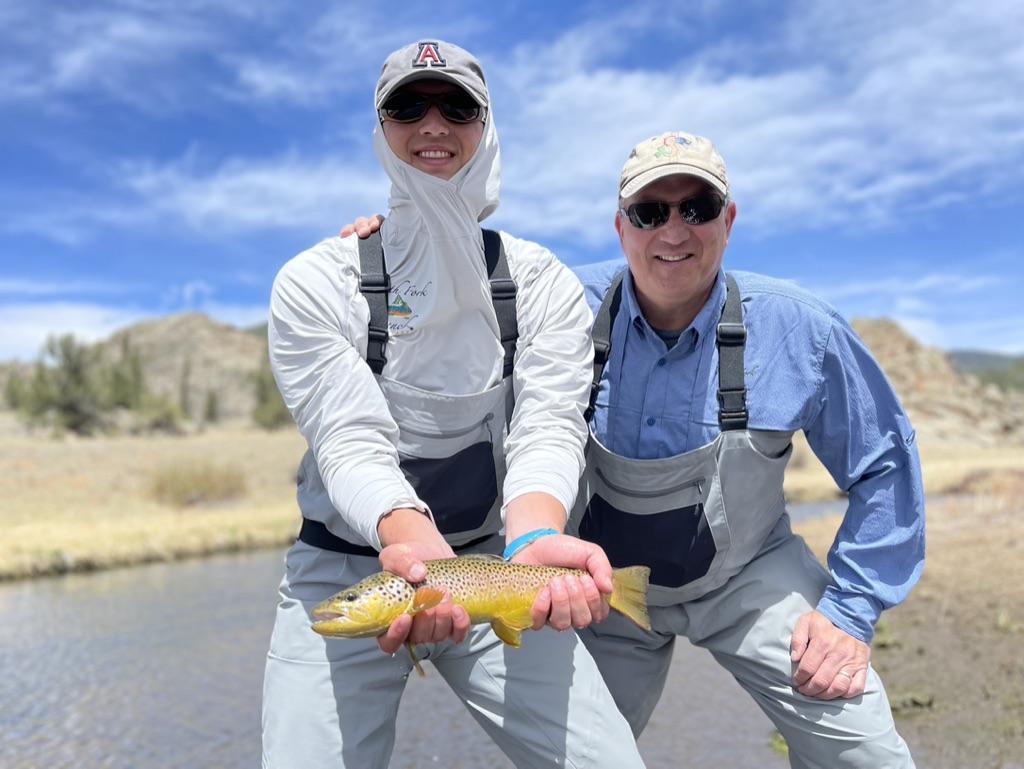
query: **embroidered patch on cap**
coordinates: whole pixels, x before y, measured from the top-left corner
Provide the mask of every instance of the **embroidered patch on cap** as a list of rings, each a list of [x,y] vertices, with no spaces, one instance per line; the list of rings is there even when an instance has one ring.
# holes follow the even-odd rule
[[[425,41],[418,43],[419,49],[417,54],[412,63],[412,67],[443,67],[447,66],[445,59],[439,54],[439,45],[437,41]]]

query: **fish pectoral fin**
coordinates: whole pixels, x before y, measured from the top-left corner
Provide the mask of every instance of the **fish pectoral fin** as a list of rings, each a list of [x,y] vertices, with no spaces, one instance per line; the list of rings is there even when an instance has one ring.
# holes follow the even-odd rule
[[[416,655],[414,646],[411,641],[406,641],[405,644],[411,659],[413,665],[421,677],[425,677],[426,673]]]
[[[533,621],[529,606],[521,610],[496,616],[491,622],[491,626],[499,638],[507,644],[518,648],[521,644],[521,631],[532,627]]]
[[[412,603],[408,613],[413,614],[429,609],[439,604],[444,599],[445,593],[441,590],[431,587],[422,587],[417,589],[413,597]]]

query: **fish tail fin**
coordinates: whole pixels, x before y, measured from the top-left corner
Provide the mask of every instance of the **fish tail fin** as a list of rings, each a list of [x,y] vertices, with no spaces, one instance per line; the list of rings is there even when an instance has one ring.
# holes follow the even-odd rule
[[[646,565],[612,569],[613,591],[609,600],[610,606],[623,614],[640,627],[649,631],[651,627],[647,607],[647,593],[650,570]]]
[[[411,641],[406,641],[405,644],[411,659],[412,663],[420,676],[425,678],[426,674],[415,652],[414,646]]]

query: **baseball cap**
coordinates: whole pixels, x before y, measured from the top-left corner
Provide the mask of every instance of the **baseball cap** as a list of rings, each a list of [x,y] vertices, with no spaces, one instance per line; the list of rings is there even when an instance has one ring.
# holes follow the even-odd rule
[[[426,79],[447,80],[465,90],[482,106],[488,107],[488,93],[482,68],[479,62],[472,54],[451,43],[435,39],[412,43],[390,54],[384,63],[381,76],[376,87],[375,106],[379,110],[389,96],[401,86],[416,80]]]
[[[643,141],[634,147],[622,169],[619,186],[619,199],[632,197],[643,188],[657,180],[667,176],[682,174],[699,177],[728,198],[729,185],[724,161],[712,142],[707,138],[683,132],[668,132]]]

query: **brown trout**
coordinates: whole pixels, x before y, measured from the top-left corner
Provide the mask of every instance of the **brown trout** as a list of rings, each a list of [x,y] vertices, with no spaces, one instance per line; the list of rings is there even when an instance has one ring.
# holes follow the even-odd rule
[[[438,605],[447,591],[452,601],[465,607],[472,623],[489,623],[501,640],[514,647],[520,646],[522,630],[532,627],[531,608],[539,592],[554,576],[587,573],[576,569],[515,564],[504,561],[500,556],[476,554],[452,558],[426,561],[427,577],[422,583],[413,584],[388,571],[379,572],[332,596],[313,608],[313,630],[324,636],[350,638],[374,637],[384,633],[393,621],[402,613],[415,614]],[[613,569],[614,588],[608,603],[645,630],[651,629],[646,604],[649,569],[646,565]],[[407,644],[414,662],[422,674],[411,645]]]

